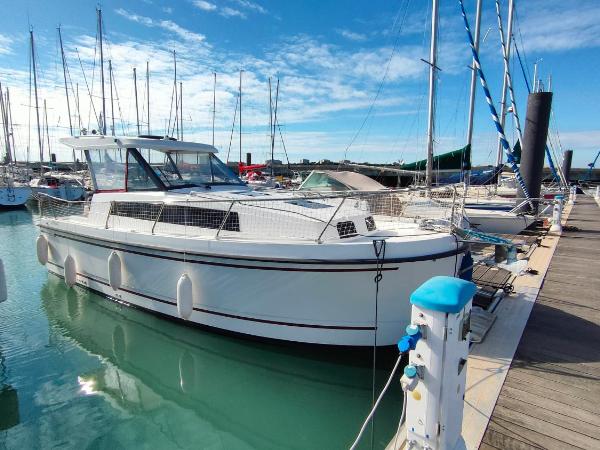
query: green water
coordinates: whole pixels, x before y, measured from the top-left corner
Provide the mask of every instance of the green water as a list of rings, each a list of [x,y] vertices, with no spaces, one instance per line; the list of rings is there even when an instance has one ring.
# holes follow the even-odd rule
[[[346,351],[252,341],[180,325],[115,303],[81,288],[68,289],[62,280],[47,273],[35,257],[36,218],[29,210],[0,212],[0,257],[4,262],[9,299],[0,305],[0,448],[14,449],[31,448],[174,448],[247,449],[347,449],[370,408],[372,397],[372,353],[368,351]],[[401,395],[398,383],[394,383],[376,416],[374,448],[384,448],[394,433],[401,406]],[[383,385],[396,356],[394,351],[378,353],[377,390]],[[371,448],[371,435],[368,431],[361,448]]]

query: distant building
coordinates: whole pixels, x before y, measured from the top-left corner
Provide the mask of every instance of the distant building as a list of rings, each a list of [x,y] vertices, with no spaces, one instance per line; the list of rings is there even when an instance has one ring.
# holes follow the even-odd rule
[[[310,160],[305,158],[300,160],[300,164],[306,165],[310,164]]]
[[[272,160],[266,160],[265,163],[267,165],[281,165],[283,161],[274,159]]]
[[[332,164],[334,163],[330,160],[326,159],[323,159],[319,161],[319,164]]]

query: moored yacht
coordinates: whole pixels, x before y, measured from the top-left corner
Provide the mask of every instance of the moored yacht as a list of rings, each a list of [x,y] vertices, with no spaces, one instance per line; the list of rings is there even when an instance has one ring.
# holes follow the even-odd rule
[[[403,217],[400,197],[392,192],[307,193],[253,190],[216,157],[217,150],[209,145],[164,139],[97,136],[63,138],[60,142],[85,153],[95,192],[90,202],[65,202],[54,199],[43,202],[37,246],[39,261],[47,265],[49,271],[64,277],[67,284],[85,286],[120,302],[193,323],[247,335],[307,343],[364,346],[396,344],[410,318],[409,294],[421,283],[434,275],[454,275],[459,271],[465,246],[449,231],[415,218]],[[378,296],[374,280],[381,273]]]

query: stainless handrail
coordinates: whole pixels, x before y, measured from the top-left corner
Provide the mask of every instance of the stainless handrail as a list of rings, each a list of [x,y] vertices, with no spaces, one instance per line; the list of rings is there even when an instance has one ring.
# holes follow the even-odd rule
[[[227,211],[219,227],[215,236],[215,239],[218,239],[221,231],[225,225],[228,218],[230,214],[232,208],[236,200],[231,200],[231,202]]]
[[[340,202],[338,206],[329,219],[329,220],[323,229],[316,240],[317,243],[320,244],[322,243],[321,239],[323,235],[333,220],[335,216],[345,201],[347,197],[343,197],[341,202]]]
[[[164,202],[161,202],[161,205],[158,213],[153,223],[151,230],[151,234],[154,235],[154,233],[155,227],[159,219],[162,214],[165,204]]]

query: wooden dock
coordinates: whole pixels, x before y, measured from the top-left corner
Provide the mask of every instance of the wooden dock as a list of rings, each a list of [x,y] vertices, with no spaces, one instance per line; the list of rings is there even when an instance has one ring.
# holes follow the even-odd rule
[[[567,448],[600,449],[600,208],[592,197],[580,195],[568,218],[567,227],[560,239],[502,388],[480,446],[481,450],[506,449],[563,449]]]

